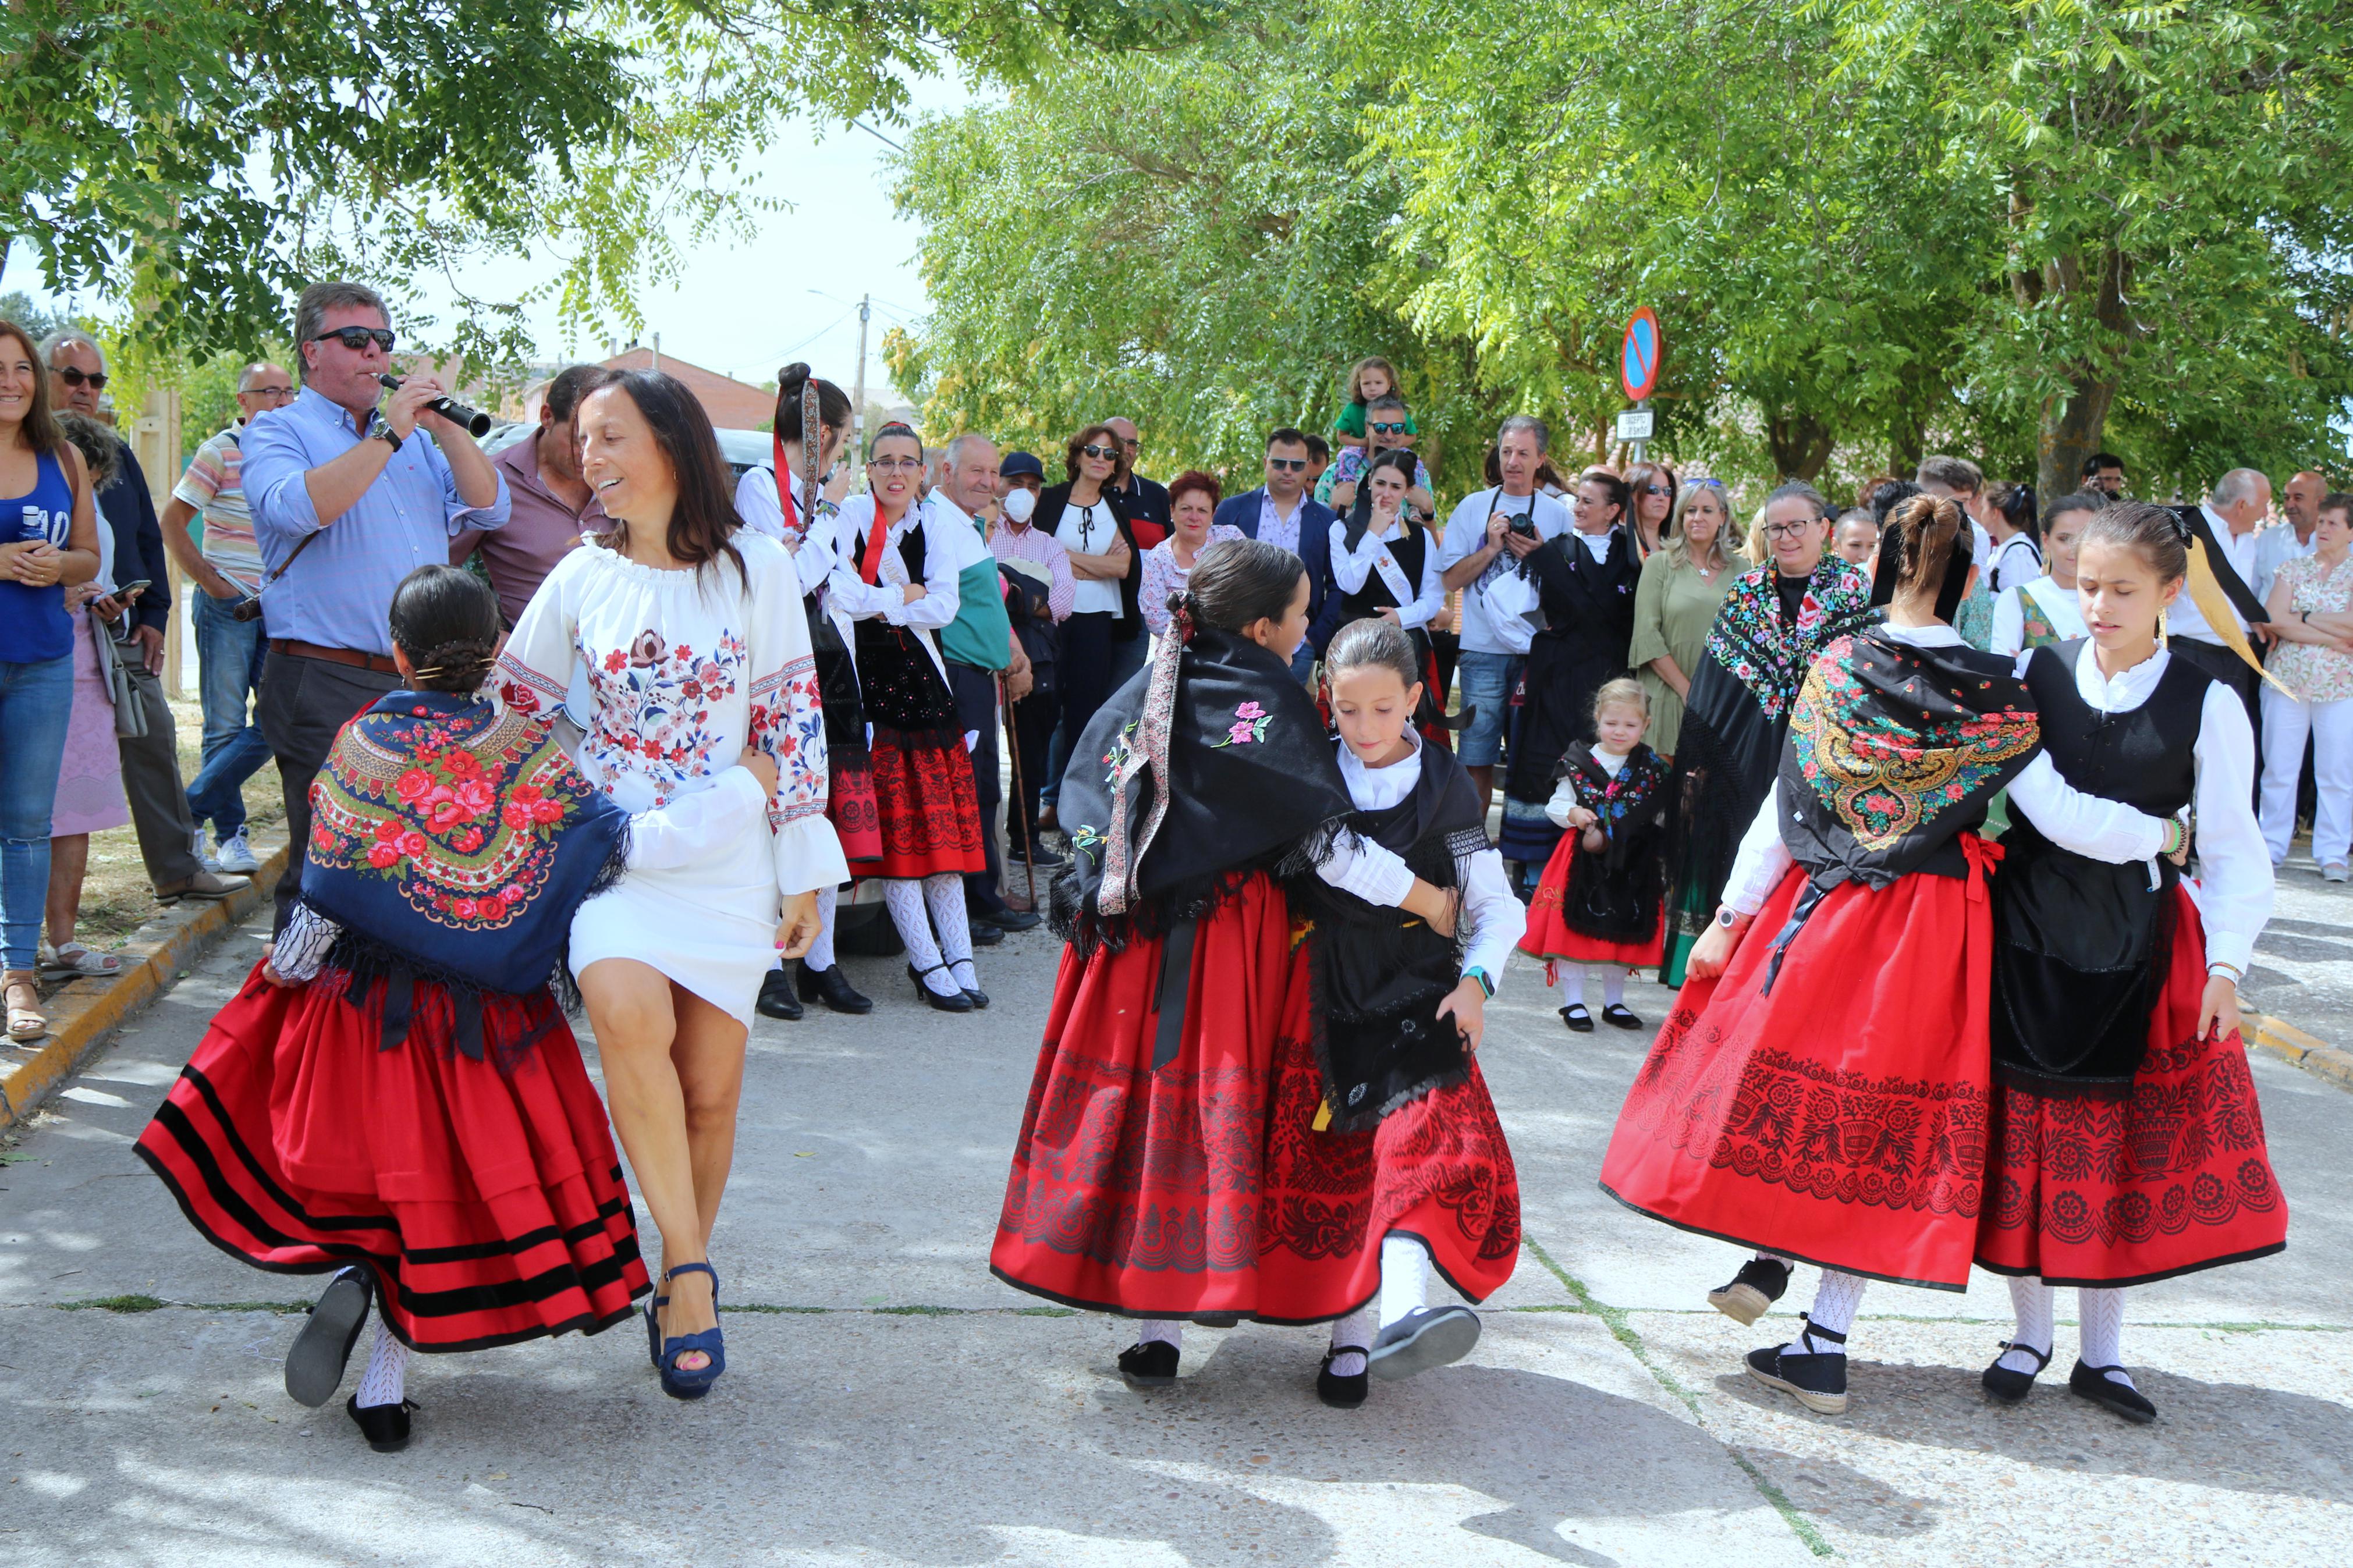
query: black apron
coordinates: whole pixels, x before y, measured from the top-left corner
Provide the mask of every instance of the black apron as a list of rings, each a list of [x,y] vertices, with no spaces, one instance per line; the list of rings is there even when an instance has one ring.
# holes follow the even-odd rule
[[[2159,997],[2170,955],[2176,867],[2160,858],[2154,879],[2146,862],[2115,866],[2052,845],[2022,814],[2015,814],[1993,883],[1996,950],[1990,1024],[1995,1071],[2005,1082],[2045,1095],[2126,1096],[2146,1050],[2149,1014]],[[2084,639],[2036,648],[2025,678],[2042,716],[2045,748],[2061,777],[2079,792],[2127,804],[2153,816],[2171,816],[2191,803],[2195,783],[2194,752],[2209,677],[2184,658],[2173,658],[2146,704],[2128,711],[2104,714],[2084,700],[2075,681]]]

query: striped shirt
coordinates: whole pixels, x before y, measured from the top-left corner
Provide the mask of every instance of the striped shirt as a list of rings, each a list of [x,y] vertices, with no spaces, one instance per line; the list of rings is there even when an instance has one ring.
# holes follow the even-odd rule
[[[198,448],[174,490],[174,496],[203,513],[202,555],[214,568],[251,588],[263,572],[252,521],[241,486],[242,456],[238,428],[233,426],[211,437]]]
[[[1075,601],[1077,584],[1070,565],[1067,549],[1058,539],[1032,525],[1017,527],[1009,523],[1000,523],[992,532],[988,542],[991,552],[1000,561],[1022,562],[1047,568],[1050,577],[1049,605],[1058,624],[1071,613]]]

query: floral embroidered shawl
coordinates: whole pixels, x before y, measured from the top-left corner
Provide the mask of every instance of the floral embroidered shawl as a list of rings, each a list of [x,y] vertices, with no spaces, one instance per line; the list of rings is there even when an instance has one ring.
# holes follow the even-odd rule
[[[1729,588],[1710,633],[1704,651],[1747,689],[1767,718],[1778,721],[1794,697],[1813,657],[1831,641],[1856,629],[1869,617],[1871,584],[1859,566],[1826,551],[1809,581],[1794,627],[1784,624],[1774,579],[1777,569],[1770,561],[1738,575]]]
[[[344,727],[311,788],[313,826],[301,891],[305,901],[364,939],[411,959],[418,969],[500,992],[522,994],[544,986],[561,958],[575,910],[617,866],[627,848],[628,815],[584,779],[548,730],[522,714],[454,694],[395,690]]]
[[[1878,888],[1914,869],[1984,818],[1987,802],[2027,766],[2042,744],[2036,706],[2023,681],[2010,674],[2013,660],[1962,647],[1918,647],[1867,633],[1832,642],[1812,667],[1796,700],[1779,783],[1785,841],[1819,886],[1853,878]]]

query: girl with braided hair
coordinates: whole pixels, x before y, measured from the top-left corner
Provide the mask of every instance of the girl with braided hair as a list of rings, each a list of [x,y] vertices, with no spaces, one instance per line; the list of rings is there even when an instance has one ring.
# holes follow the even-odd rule
[[[1793,1259],[1820,1265],[1822,1282],[1801,1335],[1748,1356],[1749,1374],[1820,1414],[1846,1409],[1846,1338],[1868,1279],[1958,1291],[1967,1287],[1986,1175],[1985,1118],[1990,1086],[1986,993],[1994,948],[1987,876],[1997,855],[1978,836],[1989,797],[2006,786],[2013,815],[2089,861],[2130,864],[2159,852],[2170,826],[2155,816],[2071,790],[2046,756],[2032,696],[2008,659],[1966,647],[1949,620],[1976,574],[1965,517],[1951,500],[1915,495],[1891,512],[1873,580],[1887,618],[1834,640],[1813,659],[1796,692],[1777,782],[1742,838],[1719,912],[1690,955],[1687,984],[1630,1090],[1605,1156],[1602,1187],[1629,1206],[1675,1226],[1758,1249],[1710,1304],[1749,1323],[1785,1290]]]
[[[1316,1384],[1329,1405],[1364,1401],[1384,1236],[1422,1203],[1414,1188],[1438,1163],[1383,1151],[1394,1130],[1377,1112],[1472,1076],[1460,1047],[1434,1068],[1407,1061],[1361,1017],[1367,1050],[1334,1053],[1315,1011],[1314,939],[1295,920],[1313,881],[1350,894],[1358,911],[1404,909],[1444,946],[1434,962],[1451,967],[1461,892],[1439,887],[1355,826],[1356,808],[1315,703],[1289,674],[1289,659],[1308,631],[1309,582],[1295,554],[1261,541],[1212,543],[1198,559],[1151,667],[1098,710],[1075,747],[1060,795],[1074,860],[1054,888],[1054,927],[1067,943],[992,1251],[992,1270],[1011,1286],[1058,1302],[1144,1320],[1139,1342],[1119,1357],[1123,1375],[1138,1389],[1175,1383],[1183,1322],[1336,1323]],[[1513,1246],[1482,1247],[1488,1222],[1517,1237],[1514,1188],[1463,1250],[1482,1273],[1508,1275]],[[1431,1028],[1476,1007],[1436,1005],[1473,982],[1451,970],[1440,997],[1404,990]],[[1437,775],[1450,814],[1453,772]]]
[[[205,1238],[255,1267],[280,1273],[338,1272],[285,1360],[289,1395],[314,1407],[335,1394],[373,1301],[379,1327],[366,1372],[345,1408],[373,1448],[392,1452],[410,1437],[405,1373],[409,1352],[455,1352],[613,1326],[649,1286],[607,1119],[550,984],[562,978],[574,914],[623,874],[703,865],[762,824],[777,770],[765,754],[748,750],[707,789],[634,816],[584,778],[547,727],[480,698],[499,644],[499,604],[489,587],[466,571],[438,563],[416,570],[396,589],[389,620],[402,685],[344,726],[313,786],[313,829],[300,900],[284,933],[219,1015],[136,1147]]]

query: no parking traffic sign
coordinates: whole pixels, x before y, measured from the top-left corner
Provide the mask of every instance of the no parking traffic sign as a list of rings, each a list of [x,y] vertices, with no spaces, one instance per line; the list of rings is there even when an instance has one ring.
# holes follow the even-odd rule
[[[1620,370],[1622,386],[1629,400],[1639,403],[1650,396],[1657,383],[1662,353],[1662,336],[1657,318],[1649,307],[1639,308],[1627,323],[1621,348]]]

